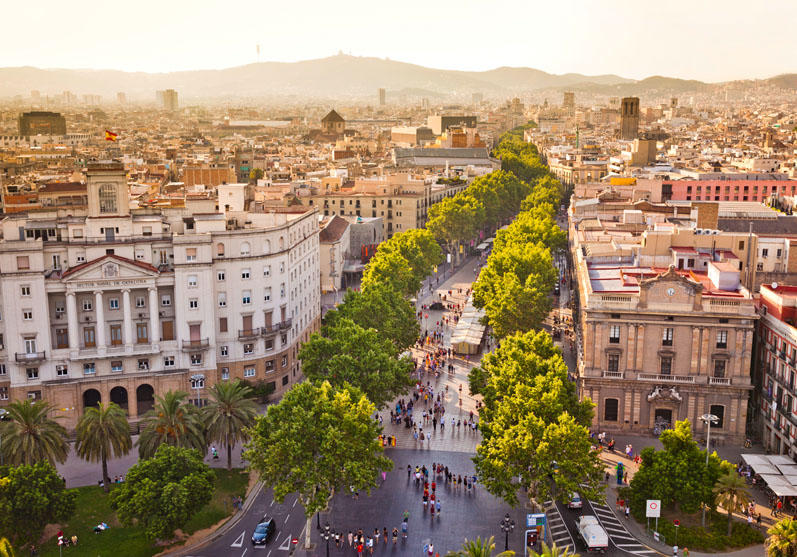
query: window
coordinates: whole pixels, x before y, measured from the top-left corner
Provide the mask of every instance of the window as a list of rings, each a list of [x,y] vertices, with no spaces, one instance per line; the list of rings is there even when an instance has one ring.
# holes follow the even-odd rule
[[[280,274],[284,274],[285,270],[285,266],[284,262],[280,262],[279,269]]]
[[[59,377],[63,377],[68,376],[68,367],[65,365],[56,365],[56,375]]]
[[[219,319],[219,328],[220,332],[227,332],[228,330],[228,326],[227,319],[226,317],[222,317],[220,318]]]
[[[776,257],[779,258],[783,257],[782,256],[782,249],[777,249],[776,253]]]
[[[264,297],[264,301],[269,302],[271,299],[271,288],[269,287],[265,289]]]
[[[29,380],[33,380],[38,379],[39,375],[39,369],[37,368],[26,368],[26,373],[28,381]]]
[[[0,376],[4,376],[7,374],[6,365],[4,364],[0,364]]]
[[[117,298],[110,298],[109,301],[109,309],[112,310],[118,310],[119,308],[119,299]]]
[[[144,371],[149,370],[149,360],[147,359],[139,359],[137,362],[137,366],[138,370],[140,370]]]
[[[116,213],[117,209],[116,196],[116,187],[112,184],[103,184],[99,189],[98,198],[99,196],[99,208],[101,213]]]
[[[29,265],[29,257],[27,256],[17,256],[16,259],[17,265],[17,269],[20,270],[26,270],[30,268]]]
[[[264,265],[263,275],[266,277],[270,277],[271,273],[271,267],[270,265],[266,265],[265,267]]]
[[[217,280],[220,281],[225,281],[226,278],[225,271],[221,270],[217,272]]]
[[[223,345],[219,347],[220,351],[220,355],[226,357],[228,356],[228,346],[224,345]]]
[[[716,348],[723,349],[727,349],[727,331],[723,330],[717,331]]]
[[[175,361],[174,356],[165,356],[163,359],[163,363],[164,367],[174,367],[175,365]]]
[[[152,236],[152,227],[150,226],[145,226],[143,227],[142,228],[142,235],[145,236]]]
[[[196,288],[198,284],[197,277],[196,275],[189,275],[188,278],[188,287],[191,288]]]
[[[244,344],[244,354],[248,355],[253,353],[254,351],[254,344],[250,343],[246,344]]]
[[[267,339],[265,342],[265,350],[268,351],[272,351],[274,348],[274,343],[273,339]]]
[[[281,361],[281,365],[282,367],[286,367],[287,365],[287,356],[283,356]]]
[[[83,311],[92,311],[93,307],[93,306],[92,302],[90,298],[85,298],[87,299],[83,299],[82,304]]]
[[[244,368],[244,377],[254,377],[255,375],[255,367],[253,366],[248,366]]]
[[[229,380],[229,368],[225,367],[221,367],[221,379],[227,381],[225,380]]]
[[[31,296],[31,291],[30,286],[21,286],[21,294],[22,296],[27,297]]]
[[[136,339],[137,344],[146,344],[149,342],[148,333],[148,324],[145,322],[136,323]]]
[[[723,359],[714,359],[714,364],[713,377],[718,378],[725,378],[726,366],[727,362]]]
[[[218,243],[217,246],[217,256],[220,257],[224,257],[225,253],[225,245],[222,243]]]
[[[283,300],[285,297],[285,283],[281,283],[280,288],[280,296]]]
[[[249,290],[246,290],[242,291],[242,304],[245,305],[249,305],[251,302],[251,291]]]
[[[37,400],[42,400],[41,391],[37,390],[35,391],[28,391],[27,394],[27,398],[35,401]]]
[[[611,372],[619,372],[619,359],[620,355],[616,353],[608,354],[607,370]]]
[[[745,243],[742,239],[742,241],[739,241],[738,245],[738,249],[740,250],[744,250]]]
[[[767,248],[763,248],[761,254],[762,258],[767,258],[768,256],[768,250]]]
[[[165,294],[161,296],[161,305],[165,307],[171,306],[171,297],[169,294]]]
[[[609,343],[615,344],[619,344],[620,340],[620,325],[611,325],[609,335]]]
[[[240,247],[240,254],[244,256],[246,256],[250,255],[250,247],[249,243],[245,242],[243,242]]]
[[[190,362],[192,366],[198,366],[202,365],[202,355],[200,354],[191,354],[190,358]]]
[[[287,375],[282,377],[282,385],[284,386],[288,384],[289,378]]]
[[[23,319],[24,320],[29,321],[33,319],[32,313],[32,309],[25,309],[22,311]]]
[[[716,423],[712,423],[711,428],[724,428],[724,406],[720,405],[710,405],[710,413],[717,417],[718,421]]]
[[[288,343],[288,336],[286,333],[282,333],[284,334],[281,334],[281,346],[285,347]]]
[[[186,248],[186,261],[188,262],[192,262],[196,261],[197,257],[197,249],[195,248]]]
[[[607,398],[604,402],[604,420],[614,422],[618,420],[618,416],[619,400],[614,398]]]
[[[189,299],[189,309],[198,309],[198,299],[196,298],[193,298]]]
[[[83,369],[84,375],[94,375],[96,372],[95,363],[91,362],[88,362],[83,364]]]
[[[241,272],[241,278],[245,280],[248,280],[250,277],[250,269],[243,269]]]
[[[69,348],[68,333],[68,329],[64,328],[56,329],[56,348]]]
[[[122,344],[122,326],[118,324],[111,324],[110,327],[110,338],[112,346],[117,346]]]
[[[219,293],[218,294],[218,306],[221,307],[226,307],[227,302],[226,299],[226,294],[225,292],[221,292]]]
[[[673,328],[663,328],[662,343],[663,346],[673,346]]]
[[[174,322],[171,320],[162,320],[161,325],[162,331],[161,340],[170,341],[175,339],[174,334]]]
[[[95,331],[94,327],[85,327],[83,330],[84,348],[94,348],[96,345]]]
[[[8,400],[9,398],[8,387],[3,386],[5,387],[0,387],[0,400]]]
[[[660,375],[670,375],[672,370],[672,356],[661,356],[660,367]]]
[[[121,361],[111,361],[111,371],[114,372],[122,372],[123,370],[123,362]]]
[[[73,229],[73,237],[76,238],[82,238],[83,236],[83,230],[79,228],[75,228],[77,229]]]
[[[138,296],[140,297],[136,297],[135,303],[135,307],[138,308],[145,308],[146,306],[146,302],[144,297]]]

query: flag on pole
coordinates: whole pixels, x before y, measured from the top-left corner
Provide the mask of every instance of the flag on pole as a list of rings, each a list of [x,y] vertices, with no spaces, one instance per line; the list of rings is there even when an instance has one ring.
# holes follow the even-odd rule
[[[117,141],[118,134],[110,131],[109,130],[105,130],[105,140],[108,141]]]

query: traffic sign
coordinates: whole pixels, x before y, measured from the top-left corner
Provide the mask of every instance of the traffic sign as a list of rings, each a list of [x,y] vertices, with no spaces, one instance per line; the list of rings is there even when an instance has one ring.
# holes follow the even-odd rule
[[[656,518],[660,517],[661,511],[661,500],[646,500],[646,517],[649,518],[653,517]]]
[[[680,521],[678,519],[674,519],[673,522],[673,523],[676,528],[680,526]]]

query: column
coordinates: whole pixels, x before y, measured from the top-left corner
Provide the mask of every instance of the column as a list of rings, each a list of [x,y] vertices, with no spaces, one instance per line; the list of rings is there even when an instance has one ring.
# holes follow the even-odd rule
[[[709,344],[712,331],[710,328],[704,327],[702,330],[702,337],[700,359],[700,366],[699,373],[703,373],[710,374],[709,367],[709,362],[710,348]]]
[[[640,324],[638,329],[637,338],[637,344],[639,348],[637,351],[637,355],[636,370],[640,372],[649,373],[659,373],[654,364],[653,370],[645,367],[644,362],[645,345],[644,341],[645,333],[645,324]]]
[[[695,327],[692,327],[691,361],[690,372],[691,375],[699,375],[699,363],[700,341],[700,335],[699,328]]]
[[[123,315],[123,341],[127,351],[131,351],[134,343],[132,324],[132,320],[130,300],[130,289],[122,289]]]
[[[732,355],[732,365],[733,369],[727,369],[727,377],[740,377],[742,374],[742,370],[746,369],[749,373],[750,365],[743,369],[742,365],[746,355],[746,338],[747,332],[737,328],[734,332],[735,341],[734,346],[734,351]]]
[[[635,369],[634,365],[636,352],[636,325],[632,324],[628,324],[626,348],[626,365],[625,363],[626,378],[628,378],[627,372],[631,371]]]
[[[632,424],[632,392],[627,390],[624,394],[623,409],[623,422],[621,427],[630,429]]]
[[[157,349],[160,338],[158,307],[158,302],[157,287],[151,287],[148,289],[149,297],[149,318],[150,316],[149,337],[150,343],[153,347],[153,349]]]
[[[76,303],[76,296],[74,292],[68,292],[66,300],[67,311],[68,329],[69,345],[71,350],[75,351],[79,350],[79,327]]]
[[[640,413],[642,393],[638,390],[635,390],[634,393],[633,421],[631,425],[639,424],[640,420]]]
[[[95,305],[97,322],[96,327],[96,344],[99,351],[104,352],[106,347],[105,333],[104,304],[102,293],[102,291],[95,291]]]

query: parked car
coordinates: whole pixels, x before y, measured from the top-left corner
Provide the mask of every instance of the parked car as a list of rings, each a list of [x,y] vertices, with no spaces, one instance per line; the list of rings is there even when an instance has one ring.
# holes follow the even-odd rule
[[[605,553],[608,548],[608,535],[602,527],[596,517],[591,515],[581,516],[577,524],[577,528],[579,536],[583,542],[587,552],[596,552]]]
[[[253,545],[265,545],[273,538],[276,532],[276,527],[275,520],[269,516],[264,516],[260,523],[256,526],[251,539]]]
[[[577,492],[572,492],[570,500],[567,505],[569,509],[579,509],[583,507],[583,502],[579,493]]]

